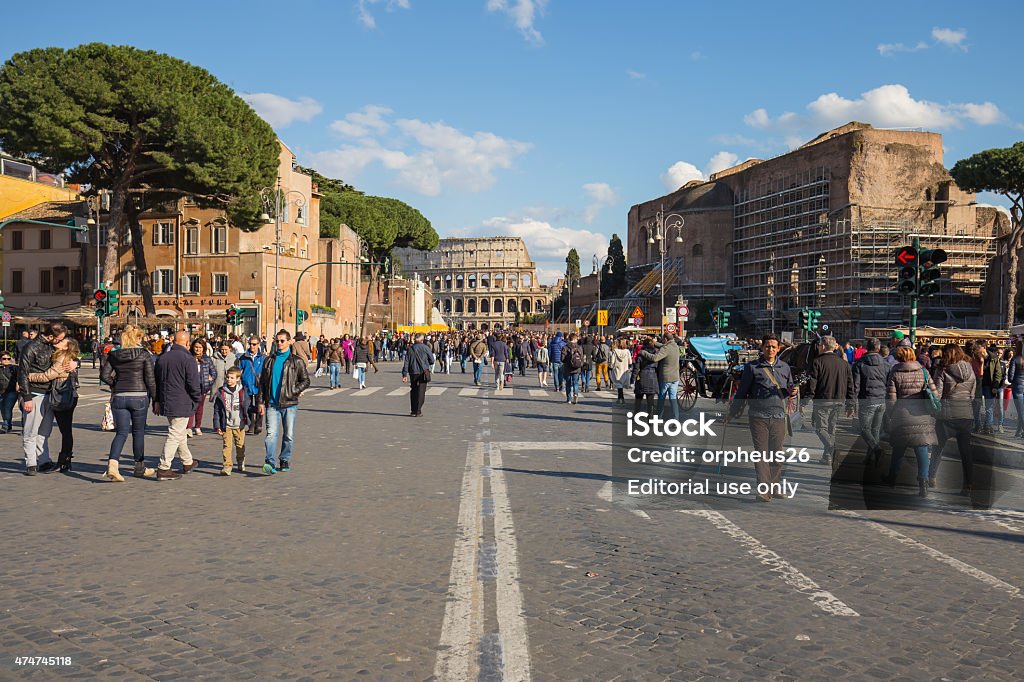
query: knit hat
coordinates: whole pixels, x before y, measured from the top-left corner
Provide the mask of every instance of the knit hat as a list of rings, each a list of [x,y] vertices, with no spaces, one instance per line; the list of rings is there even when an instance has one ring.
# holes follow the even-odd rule
[[[890,338],[898,340],[903,340],[905,337],[904,333],[898,330],[894,330],[891,335]]]

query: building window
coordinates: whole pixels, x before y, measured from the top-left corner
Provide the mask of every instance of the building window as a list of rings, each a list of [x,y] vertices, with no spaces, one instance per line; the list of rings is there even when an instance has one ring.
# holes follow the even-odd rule
[[[23,270],[13,270],[11,274],[11,293],[23,293]]]
[[[185,231],[185,251],[186,255],[196,255],[199,253],[200,245],[200,234],[198,228],[187,228]]]
[[[294,233],[291,236],[289,246],[289,254],[295,256],[298,248],[298,235]]]
[[[528,315],[531,311],[531,304],[529,299],[523,299],[521,305],[521,312]]]
[[[434,277],[432,283],[432,288],[435,290],[440,290],[441,288],[441,278],[439,277]]]
[[[531,288],[532,284],[532,276],[528,273],[524,273],[522,276],[522,284],[523,288]]]
[[[11,232],[11,250],[22,250],[24,247],[24,232],[20,230],[16,230]]]
[[[66,267],[58,267],[53,269],[52,281],[53,293],[56,294],[68,294],[69,274],[69,269]]]
[[[100,246],[104,246],[107,244],[108,236],[108,227],[105,223],[97,227],[98,237],[98,242]]]
[[[154,245],[174,245],[174,224],[170,222],[160,222],[153,225],[153,241]]]
[[[517,303],[515,299],[509,299],[507,303],[507,312],[514,315],[517,311]]]
[[[510,275],[508,279],[508,287],[514,289],[518,289],[518,279],[516,275]]]
[[[463,289],[464,279],[463,274],[457,274],[455,280],[455,289]]]
[[[299,253],[299,257],[304,258],[308,258],[308,237],[304,235],[301,240],[300,245]]]
[[[496,273],[494,276],[494,288],[500,289],[504,287],[504,277],[503,273]]]
[[[52,290],[52,271],[48,269],[40,270],[39,279],[39,290],[41,294],[49,294]]]
[[[476,280],[477,282],[476,274],[470,274],[468,277],[468,286],[471,290],[476,288]]]
[[[174,269],[158,269],[153,272],[153,286],[154,294],[161,295],[174,295],[175,290],[174,285]]]
[[[503,312],[503,303],[502,299],[495,299],[493,306],[493,313],[499,314]]]
[[[138,274],[136,270],[135,266],[129,266],[125,268],[122,279],[122,293],[126,295],[136,295],[140,293],[138,278]]]
[[[305,225],[307,220],[306,215],[306,209],[305,205],[297,205],[296,218],[296,222],[300,224]]]
[[[460,314],[464,313],[464,301],[461,299],[457,299],[455,302],[455,313]]]
[[[481,274],[480,283],[480,287],[486,289],[490,287],[490,274],[486,273]]]
[[[467,302],[467,314],[475,314],[477,311],[476,300],[471,298]]]
[[[692,257],[703,257],[703,249],[702,244],[693,244],[692,251]]]
[[[48,229],[44,229],[39,232],[40,237],[40,241],[39,248],[42,250],[47,250],[52,248],[52,232]]]
[[[452,311],[452,306],[453,302],[452,299],[445,299],[444,304],[444,312],[447,313],[451,313]]]
[[[226,294],[228,291],[228,275],[225,273],[215,273],[213,276],[213,294]]]
[[[480,314],[490,314],[490,305],[488,299],[481,299],[480,304]]]
[[[448,275],[445,275],[445,289],[447,290],[451,290],[452,288],[452,277],[449,273]]]
[[[182,294],[198,294],[200,289],[200,276],[197,274],[187,274],[182,276],[182,281],[181,288]]]
[[[70,270],[70,292],[81,292],[83,288],[82,269],[75,268]]]
[[[219,254],[225,254],[228,250],[227,226],[221,225],[214,225],[212,232],[212,253]]]

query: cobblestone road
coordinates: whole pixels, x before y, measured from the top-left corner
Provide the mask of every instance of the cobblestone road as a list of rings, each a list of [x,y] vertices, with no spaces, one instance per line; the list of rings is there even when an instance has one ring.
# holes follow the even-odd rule
[[[828,511],[829,488],[824,466],[799,464],[790,474],[806,486],[804,497],[767,506],[743,502],[724,509],[677,504],[636,505],[614,492],[609,455],[613,395],[591,392],[573,407],[551,392],[518,383],[503,394],[474,389],[463,375],[439,376],[431,386],[423,419],[409,419],[407,399],[391,363],[362,391],[326,391],[324,378],[302,399],[294,469],[286,474],[219,477],[219,438],[205,433],[191,443],[203,466],[182,480],[164,483],[130,478],[122,485],[100,479],[110,435],[97,430],[105,394],[88,385],[75,419],[80,425],[74,473],[22,477],[17,435],[0,436],[0,493],[6,530],[0,567],[0,679],[530,679],[547,680],[800,678],[1007,679],[1018,677],[1024,658],[1021,612],[1023,514],[1011,509],[973,510],[943,493],[928,501],[928,511]],[[18,665],[22,657],[70,657],[69,666]],[[154,461],[165,429],[154,418],[146,450]],[[259,463],[262,443],[252,439],[248,462]]]

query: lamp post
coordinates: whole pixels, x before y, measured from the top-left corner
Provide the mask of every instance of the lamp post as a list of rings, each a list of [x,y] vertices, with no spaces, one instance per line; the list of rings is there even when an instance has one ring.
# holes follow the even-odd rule
[[[352,243],[356,251],[356,274],[354,290],[355,292],[355,332],[358,333],[360,329],[359,322],[359,294],[361,274],[361,263],[369,261],[369,246],[356,234],[354,238],[355,241],[345,238],[340,239],[341,244]]]
[[[603,273],[607,270],[608,274],[612,273],[613,264],[614,260],[611,256],[606,254],[606,258],[602,262],[595,253],[592,258],[593,272],[597,277],[597,316],[600,317],[601,305],[601,281]],[[603,335],[603,325],[599,325],[599,335]]]
[[[264,211],[259,218],[266,224],[270,223],[268,212],[271,208],[271,192],[274,196],[273,203],[275,229],[274,300],[274,323],[270,334],[275,334],[279,327],[280,315],[280,300],[279,261],[281,249],[282,209],[282,200],[287,201],[288,195],[295,194],[297,207],[300,208],[306,204],[306,196],[297,190],[282,191],[281,177],[277,176],[276,187],[265,187],[260,190],[260,194],[264,207]]]
[[[648,223],[645,228],[648,235],[647,244],[652,245],[657,243],[660,257],[660,271],[661,275],[660,296],[662,327],[664,326],[665,297],[664,268],[665,246],[664,242],[674,228],[677,232],[675,242],[683,243],[682,231],[685,221],[683,217],[675,212],[666,216],[662,207],[657,211],[654,223]]]

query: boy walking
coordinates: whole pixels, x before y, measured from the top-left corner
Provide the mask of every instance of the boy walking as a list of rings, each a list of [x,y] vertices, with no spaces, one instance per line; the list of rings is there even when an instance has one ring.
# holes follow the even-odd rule
[[[220,475],[229,476],[232,472],[232,453],[233,445],[237,456],[238,471],[244,473],[245,447],[245,437],[250,399],[246,390],[241,384],[242,371],[236,367],[230,367],[225,374],[225,384],[217,391],[214,401],[213,425],[216,432],[223,437],[223,466]]]

